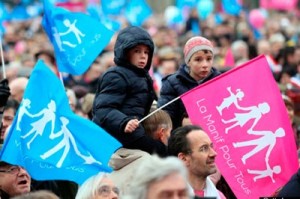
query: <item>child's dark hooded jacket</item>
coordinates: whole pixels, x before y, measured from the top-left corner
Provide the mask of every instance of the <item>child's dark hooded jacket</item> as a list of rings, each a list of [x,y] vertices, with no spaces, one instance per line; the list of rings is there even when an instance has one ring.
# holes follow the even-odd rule
[[[132,26],[124,29],[118,34],[114,50],[114,61],[116,66],[111,68],[100,78],[93,107],[93,121],[103,128],[117,139],[127,148],[141,149],[150,153],[154,152],[165,151],[165,145],[158,141],[155,141],[151,138],[145,135],[145,132],[141,124],[133,133],[125,133],[124,130],[128,121],[135,118],[139,120],[148,115],[152,104],[156,97],[153,87],[153,83],[151,78],[148,73],[151,65],[154,49],[154,44],[149,34],[141,28]],[[127,55],[128,50],[138,45],[139,44],[143,44],[149,47],[149,54],[148,61],[144,69],[135,66],[129,63]]]

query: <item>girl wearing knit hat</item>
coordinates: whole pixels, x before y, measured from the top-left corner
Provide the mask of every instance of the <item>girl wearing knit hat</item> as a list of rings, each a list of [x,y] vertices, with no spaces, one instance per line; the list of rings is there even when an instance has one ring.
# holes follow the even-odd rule
[[[200,36],[196,36],[189,39],[186,43],[184,47],[184,58],[185,64],[182,65],[177,72],[172,75],[165,77],[162,81],[162,87],[160,93],[160,97],[158,101],[158,107],[160,107],[179,96],[193,88],[219,75],[221,73],[213,67],[214,53],[213,46],[211,42],[207,39]],[[183,118],[186,113],[185,108],[183,104],[180,100],[176,100],[176,101],[163,108],[163,109],[169,113],[172,119],[174,129],[180,126]]]

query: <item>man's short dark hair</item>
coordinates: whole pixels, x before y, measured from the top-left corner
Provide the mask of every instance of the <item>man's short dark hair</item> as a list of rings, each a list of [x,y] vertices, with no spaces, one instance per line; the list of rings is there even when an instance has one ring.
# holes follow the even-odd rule
[[[10,109],[11,108],[15,110],[15,115],[17,111],[17,109],[18,109],[20,104],[19,103],[17,100],[13,99],[8,99],[6,106],[5,105],[4,110]]]
[[[178,156],[179,152],[180,153],[188,154],[190,151],[190,144],[187,138],[188,133],[189,133],[194,130],[201,130],[203,129],[199,126],[195,125],[187,125],[185,126],[179,127],[172,132],[168,142],[168,155],[173,156]]]
[[[12,165],[4,161],[0,160],[0,167],[7,166],[8,165]]]

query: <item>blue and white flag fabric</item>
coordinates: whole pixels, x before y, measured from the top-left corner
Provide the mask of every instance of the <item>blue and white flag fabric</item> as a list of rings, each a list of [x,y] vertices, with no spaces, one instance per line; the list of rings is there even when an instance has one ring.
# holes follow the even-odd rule
[[[60,7],[55,7],[45,0],[44,1],[44,14],[42,23],[43,27],[54,47],[57,65],[60,72],[64,72],[76,75],[80,75],[84,73],[107,45],[114,33],[103,25],[100,21],[95,19],[89,15],[78,12],[72,12]]]
[[[238,16],[242,10],[242,6],[239,1],[240,0],[222,0],[222,6],[224,10],[226,13],[231,15]]]
[[[89,177],[96,174],[101,171],[106,172],[110,172],[113,170],[107,165],[111,156],[121,145],[117,140],[93,122],[77,115],[73,113],[69,105],[68,98],[61,82],[43,61],[39,60],[32,73],[22,101],[4,144],[0,155],[0,159],[9,163],[22,166],[26,169],[33,178],[37,180],[69,180],[81,184]]]
[[[122,11],[125,6],[126,2],[126,0],[101,0],[101,6],[103,14],[107,16],[108,15],[120,15]]]
[[[144,21],[149,18],[152,14],[152,10],[149,6],[145,0],[132,0],[128,2],[125,9],[125,15],[130,24],[134,26],[139,26],[143,25]]]
[[[120,31],[122,25],[121,24],[118,20],[112,19],[108,17],[102,16],[101,19],[101,21],[107,28],[116,32]]]
[[[184,8],[182,7],[187,7],[191,8],[196,7],[198,0],[176,0],[176,6],[180,9]]]
[[[26,5],[21,3],[21,4],[16,5],[13,9],[9,11],[9,20],[12,21],[20,21],[27,20],[31,17],[30,16],[27,9],[26,10]]]
[[[8,18],[8,13],[7,9],[4,4],[5,3],[0,2],[0,37],[2,37],[5,32],[6,31],[4,25],[3,27],[4,20],[5,22]]]
[[[0,2],[0,19],[3,20],[7,20],[8,18],[8,10],[3,2]]]

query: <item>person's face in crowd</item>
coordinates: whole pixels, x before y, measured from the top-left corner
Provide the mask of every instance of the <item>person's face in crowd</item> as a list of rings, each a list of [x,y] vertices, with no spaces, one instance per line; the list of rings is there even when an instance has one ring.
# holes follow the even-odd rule
[[[44,53],[40,54],[38,57],[38,59],[42,59],[49,68],[55,73],[57,72],[57,68],[56,67],[52,61],[52,59],[48,54]]]
[[[170,199],[174,198],[183,199],[187,199],[188,197],[188,189],[187,184],[183,177],[178,173],[173,173],[159,180],[152,183],[148,186],[148,190],[146,199]]]
[[[171,59],[167,60],[163,60],[161,63],[160,69],[163,76],[165,76],[175,73],[177,70],[177,64],[175,59]]]
[[[5,131],[7,130],[7,129],[11,124],[15,116],[15,110],[13,108],[9,108],[5,110],[3,114],[2,121],[1,135],[0,138],[2,141],[4,138]]]
[[[98,193],[97,194],[94,198],[95,199],[118,199],[119,197],[119,190],[109,178],[106,177],[102,179],[101,184],[98,189]]]
[[[104,71],[103,72],[102,66],[98,63],[93,63],[90,67],[89,69],[84,76],[85,76],[87,83],[88,83],[97,79],[101,76]]]
[[[288,73],[284,72],[283,74],[282,72],[282,75],[279,81],[281,83],[279,84],[285,85],[289,84],[291,81],[291,77]]]
[[[73,96],[72,91],[67,91],[67,95],[69,100],[69,104],[72,111],[75,112],[76,110],[76,97],[74,97],[74,94]]]
[[[286,105],[287,112],[289,117],[290,122],[293,123],[294,117],[294,110],[292,106]]]
[[[298,63],[299,66],[300,60],[300,48],[296,48],[295,51],[295,57],[296,61],[295,59],[296,63]]]
[[[183,160],[189,171],[189,173],[195,176],[199,177],[203,177],[205,178],[210,175],[216,172],[217,171],[215,163],[215,158],[217,154],[215,150],[213,148],[213,144],[207,134],[202,130],[192,130],[187,136],[188,141],[190,144],[190,151],[188,154],[184,154],[180,153],[179,158]]]
[[[128,56],[130,63],[134,65],[139,68],[144,68],[147,64],[149,56],[149,48],[145,45],[137,45],[128,51]]]
[[[202,50],[198,51],[192,55],[189,62],[188,61],[188,65],[190,68],[190,75],[197,81],[201,80],[208,76],[210,74],[213,62],[213,56],[212,52],[208,51],[207,51]]]
[[[8,164],[6,165],[0,166],[0,188],[4,191],[10,196],[15,196],[30,192],[31,181],[31,177],[29,175],[26,170],[21,167],[13,165]]]

